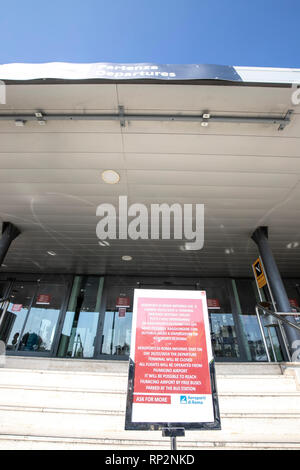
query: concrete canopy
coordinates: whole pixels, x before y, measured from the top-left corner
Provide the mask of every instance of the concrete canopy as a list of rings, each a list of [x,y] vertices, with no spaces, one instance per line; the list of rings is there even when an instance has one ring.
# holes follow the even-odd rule
[[[66,80],[23,78],[21,74],[12,78],[0,70],[0,77],[6,82],[6,104],[0,104],[0,115],[34,114],[38,111],[47,114],[116,114],[123,105],[125,113],[150,114],[201,115],[206,111],[215,116],[284,117],[288,110],[293,110],[291,121],[281,132],[275,123],[212,122],[205,128],[199,122],[129,121],[122,128],[119,121],[70,121],[52,120],[41,126],[35,121],[27,121],[24,126],[17,126],[14,120],[0,120],[0,220],[13,222],[23,232],[12,244],[1,272],[31,272],[200,276],[251,276],[251,263],[258,253],[250,235],[257,226],[267,225],[272,249],[282,275],[293,277],[299,276],[300,246],[300,106],[292,102],[293,83],[300,82],[300,71],[289,78],[293,71],[273,70],[273,77],[258,69],[239,70],[240,76],[249,73],[249,80],[232,81],[200,79],[183,81],[95,79]],[[96,207],[107,201],[117,206],[119,195],[128,195],[128,203],[200,203],[205,205],[205,237],[203,250],[186,251],[181,240],[110,240],[110,246],[100,246],[96,233]],[[106,184],[100,177],[104,169],[113,169],[120,174],[120,182],[115,185]],[[134,258],[129,262],[121,259],[124,254]]]

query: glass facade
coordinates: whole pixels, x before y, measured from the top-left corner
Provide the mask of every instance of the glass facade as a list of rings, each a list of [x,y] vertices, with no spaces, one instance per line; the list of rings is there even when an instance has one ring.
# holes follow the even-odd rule
[[[6,343],[6,349],[8,353],[27,354],[53,355],[59,320],[62,316],[63,308],[65,302],[68,294],[68,290],[72,277],[63,275],[54,276],[50,275],[29,275],[11,274],[6,280],[2,278],[0,282],[4,285],[2,289],[4,296],[1,303],[0,330],[0,339]]]
[[[130,348],[132,312],[134,288],[189,290],[205,290],[207,295],[212,344],[216,361],[266,361],[267,357],[255,312],[255,305],[258,299],[254,281],[250,279],[237,279],[174,278],[123,276],[100,276],[28,275],[12,274],[7,277],[3,273],[0,277],[0,339],[5,342],[8,354],[25,355],[44,355],[63,358],[104,359],[128,360]],[[283,358],[280,340],[276,325],[264,325],[271,357],[279,362]],[[285,284],[292,305],[300,305],[300,289],[298,280],[288,279]]]
[[[74,280],[73,286],[68,306],[62,331],[60,337],[58,352],[58,357],[91,358],[94,356],[97,332],[97,329],[99,321],[103,287],[103,277],[76,276]]]

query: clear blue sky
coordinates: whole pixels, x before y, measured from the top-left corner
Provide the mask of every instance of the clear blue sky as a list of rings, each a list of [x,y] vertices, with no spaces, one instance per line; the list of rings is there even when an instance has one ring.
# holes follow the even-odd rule
[[[0,63],[65,61],[74,62],[143,62],[166,63],[209,63],[214,64],[286,67],[300,67],[300,0],[122,0],[7,0],[0,0]]]

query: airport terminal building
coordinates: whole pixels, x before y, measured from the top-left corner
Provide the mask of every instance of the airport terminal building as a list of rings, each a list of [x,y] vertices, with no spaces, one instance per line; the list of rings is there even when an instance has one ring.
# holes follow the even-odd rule
[[[287,311],[286,298],[291,310],[300,305],[300,147],[300,70],[195,65],[115,64],[57,64],[12,64],[0,66],[0,215],[2,224],[0,284],[1,307],[0,338],[6,345],[6,355],[77,359],[128,360],[129,355],[134,288],[152,289],[206,290],[215,360],[222,362],[266,362],[267,354],[255,308],[260,296],[251,266],[260,255],[279,311]],[[153,237],[150,229],[138,237],[133,238],[120,229],[120,198],[125,198],[132,211],[127,213],[126,224],[134,220],[134,205],[139,204],[149,211],[153,204],[180,207],[204,205],[203,246],[194,250],[189,236],[176,237],[176,217],[172,211],[170,236],[163,238],[161,231],[164,222]],[[116,237],[99,236],[100,207],[116,207],[117,224]],[[278,329],[274,322],[266,334],[271,361],[287,360]],[[291,342],[300,337],[296,331],[287,335]]]

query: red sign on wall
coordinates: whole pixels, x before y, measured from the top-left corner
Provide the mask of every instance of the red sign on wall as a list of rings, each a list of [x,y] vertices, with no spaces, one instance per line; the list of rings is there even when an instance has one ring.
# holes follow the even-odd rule
[[[116,307],[128,307],[126,308],[130,307],[130,298],[128,297],[118,297],[116,303]]]
[[[12,307],[11,311],[13,312],[17,312],[21,311],[21,310],[23,306],[22,304],[14,304]]]
[[[294,299],[289,299],[289,304],[290,302],[291,307],[299,307],[299,304],[297,299],[293,298]]]
[[[126,308],[124,307],[119,307],[119,312],[118,316],[121,317],[125,317],[126,315]]]
[[[51,295],[45,294],[39,294],[37,297],[36,304],[47,305],[49,305],[51,300]]]
[[[209,309],[220,309],[220,303],[218,299],[207,299],[207,305]]]

